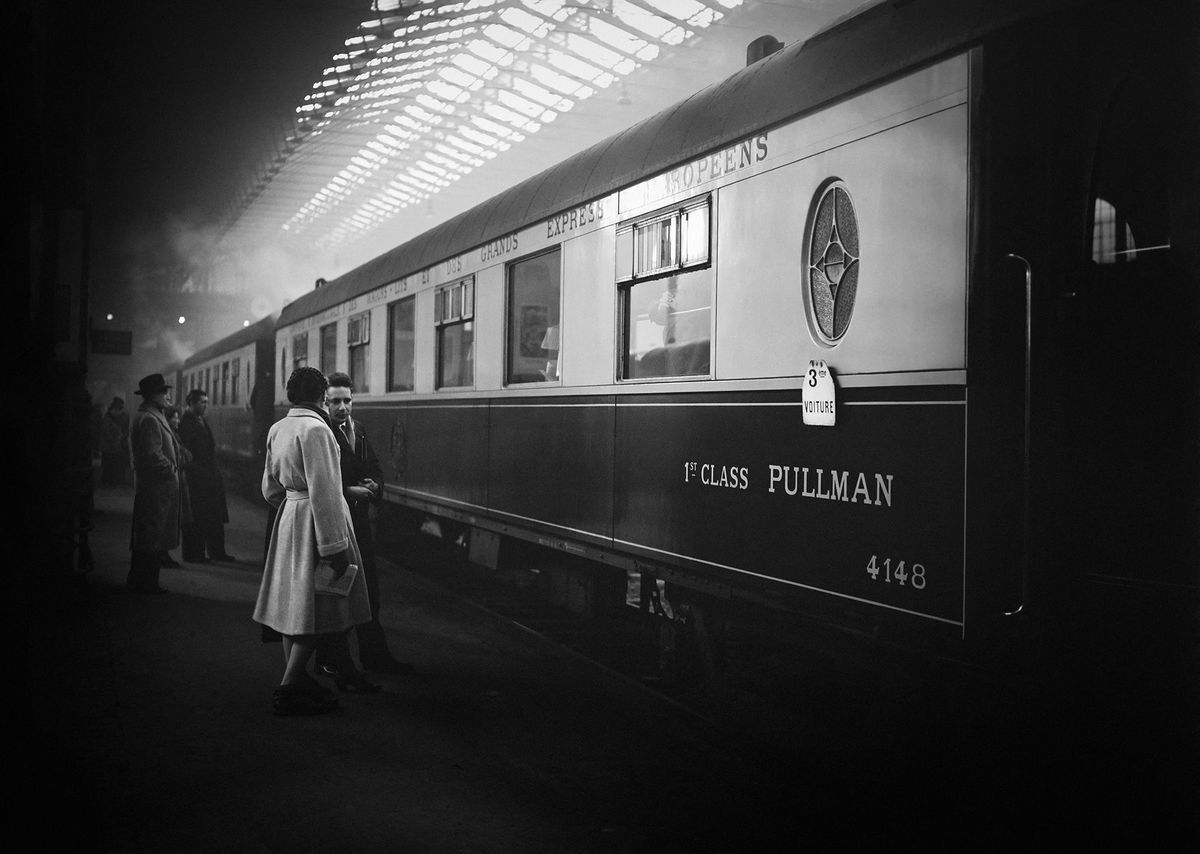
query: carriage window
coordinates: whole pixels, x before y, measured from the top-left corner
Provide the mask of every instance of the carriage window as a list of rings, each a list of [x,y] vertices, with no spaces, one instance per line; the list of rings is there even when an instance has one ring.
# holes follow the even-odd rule
[[[293,336],[292,353],[292,365],[293,369],[308,365],[308,333],[304,332]]]
[[[623,336],[621,379],[704,376],[710,373],[710,355],[713,279],[711,264],[711,232],[710,197],[619,227],[617,238],[617,259]]]
[[[320,327],[320,370],[327,375],[336,370],[337,322]]]
[[[1101,265],[1128,264],[1150,256],[1158,256],[1170,247],[1168,200],[1166,142],[1160,134],[1146,127],[1147,110],[1144,100],[1136,95],[1132,88],[1126,87],[1113,104],[1098,148],[1093,179],[1091,221],[1091,256],[1094,263]]]
[[[510,265],[508,272],[508,308],[507,383],[517,383],[551,381],[559,379],[561,264],[561,250],[557,249]]]
[[[227,361],[222,364],[221,369],[220,404],[225,405],[228,401],[228,389],[229,383],[230,363]]]
[[[232,377],[230,386],[231,392],[231,404],[238,404],[239,394],[240,364],[240,358],[235,358],[232,363]]]
[[[390,349],[388,391],[412,391],[414,387],[415,337],[415,297],[410,297],[389,305],[389,345]]]
[[[369,391],[369,354],[370,332],[370,311],[349,317],[347,327],[349,354],[349,368],[348,372],[354,383],[357,391],[365,393]]]
[[[204,377],[203,390],[206,395],[215,400],[215,396],[212,392],[211,367],[206,367],[204,370]]]
[[[435,315],[437,358],[437,388],[473,386],[473,331],[474,285],[473,276],[440,288],[435,293]]]

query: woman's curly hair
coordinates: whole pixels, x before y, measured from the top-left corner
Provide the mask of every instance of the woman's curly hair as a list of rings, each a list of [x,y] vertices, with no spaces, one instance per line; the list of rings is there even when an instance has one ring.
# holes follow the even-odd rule
[[[328,384],[326,377],[320,370],[310,366],[302,366],[295,369],[286,382],[287,399],[292,403],[321,403]]]

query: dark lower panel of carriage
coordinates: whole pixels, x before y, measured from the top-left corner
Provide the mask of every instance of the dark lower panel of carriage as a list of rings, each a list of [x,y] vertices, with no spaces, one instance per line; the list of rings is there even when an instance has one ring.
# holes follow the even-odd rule
[[[488,468],[488,434],[489,408],[485,401],[475,403],[417,404],[403,407],[395,413],[389,431],[388,462],[380,461],[386,466],[390,463],[390,471],[384,470],[389,482],[427,497],[444,500],[456,505],[481,508],[486,506],[488,485],[482,474]]]
[[[700,570],[731,574],[737,583],[754,583],[763,576],[846,603],[906,612],[952,626],[962,622],[964,586],[963,552],[965,412],[960,389],[956,400],[937,390],[842,402],[835,427],[804,426],[797,393],[745,396],[704,396],[681,402],[677,395],[623,400],[617,407],[614,531],[617,544]]]
[[[614,417],[612,397],[579,399],[560,399],[542,403],[497,402],[491,408],[488,470],[488,508],[517,520],[542,521],[554,525],[565,538],[608,539],[612,538]]]
[[[799,392],[499,400],[464,403],[422,403],[362,411],[397,499],[425,508],[443,506],[469,521],[498,523],[689,571],[734,586],[784,586],[791,593],[941,624],[958,633],[963,617],[964,583],[965,406],[962,388],[890,389],[844,394],[835,427],[804,426]]]

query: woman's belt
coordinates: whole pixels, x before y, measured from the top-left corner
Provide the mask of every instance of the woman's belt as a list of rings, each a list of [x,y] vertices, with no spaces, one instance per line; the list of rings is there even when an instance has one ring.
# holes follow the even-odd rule
[[[300,490],[288,488],[286,492],[285,500],[302,500],[310,498],[308,490]]]

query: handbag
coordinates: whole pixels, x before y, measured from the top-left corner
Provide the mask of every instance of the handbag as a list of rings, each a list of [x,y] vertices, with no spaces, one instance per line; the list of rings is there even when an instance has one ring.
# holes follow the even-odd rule
[[[344,597],[348,596],[359,571],[358,565],[350,563],[340,576],[328,560],[319,560],[314,571],[314,587],[317,594]]]

